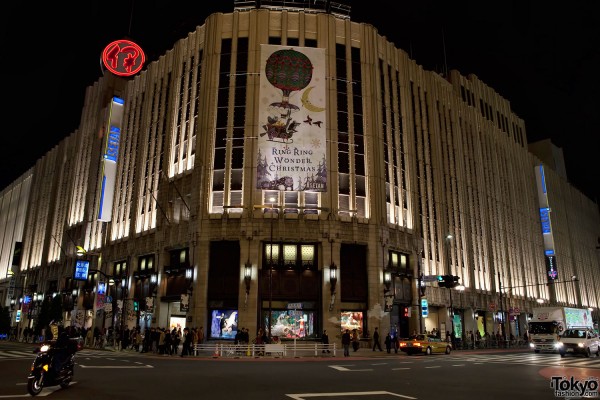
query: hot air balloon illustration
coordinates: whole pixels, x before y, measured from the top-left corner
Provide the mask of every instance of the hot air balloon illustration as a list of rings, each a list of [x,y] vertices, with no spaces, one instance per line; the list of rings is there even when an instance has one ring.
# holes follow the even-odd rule
[[[261,136],[268,135],[268,140],[284,143],[293,143],[292,137],[300,123],[292,119],[292,113],[299,110],[298,106],[289,102],[290,94],[295,91],[299,91],[307,87],[312,78],[313,66],[309,58],[304,54],[292,49],[284,49],[273,52],[266,61],[265,70],[265,74],[268,82],[282,91],[282,101],[270,104],[272,115],[267,117],[267,123],[262,127],[266,130],[259,135]]]

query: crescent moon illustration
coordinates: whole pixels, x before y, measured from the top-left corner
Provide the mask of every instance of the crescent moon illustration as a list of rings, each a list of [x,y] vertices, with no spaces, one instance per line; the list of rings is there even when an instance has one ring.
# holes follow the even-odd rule
[[[311,103],[308,97],[314,86],[311,86],[306,89],[303,93],[301,98],[301,102],[304,107],[305,108],[310,111],[316,113],[325,111],[325,108],[317,106]]]

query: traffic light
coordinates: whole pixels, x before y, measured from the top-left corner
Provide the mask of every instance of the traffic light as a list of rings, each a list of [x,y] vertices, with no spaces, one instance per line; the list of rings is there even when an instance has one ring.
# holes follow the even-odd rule
[[[133,302],[133,311],[135,312],[139,311],[139,301],[135,300]]]
[[[444,288],[448,287],[448,283],[450,282],[450,276],[448,275],[438,275],[437,277],[438,285],[439,287],[443,287]]]
[[[452,285],[451,287],[453,288],[459,286],[459,282],[458,282],[460,278],[461,277],[455,276],[451,276],[452,280]]]
[[[461,279],[457,276],[449,275],[438,275],[437,278],[439,287],[452,288],[453,288],[459,285],[458,281]]]

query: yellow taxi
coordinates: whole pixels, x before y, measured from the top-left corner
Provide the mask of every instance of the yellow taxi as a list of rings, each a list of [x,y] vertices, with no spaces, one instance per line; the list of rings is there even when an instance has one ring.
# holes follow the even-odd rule
[[[419,334],[410,339],[404,339],[399,342],[399,349],[409,355],[416,354],[424,354],[429,355],[433,353],[441,353],[450,354],[452,350],[452,346],[451,343],[446,342],[435,336],[423,334]]]

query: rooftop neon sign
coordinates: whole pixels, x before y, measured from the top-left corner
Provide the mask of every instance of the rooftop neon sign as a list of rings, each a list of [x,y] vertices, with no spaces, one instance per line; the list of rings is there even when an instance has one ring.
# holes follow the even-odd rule
[[[142,69],[145,61],[145,54],[139,45],[129,40],[121,39],[113,42],[106,46],[102,54],[102,63],[112,73],[119,76],[129,76],[134,75]]]

